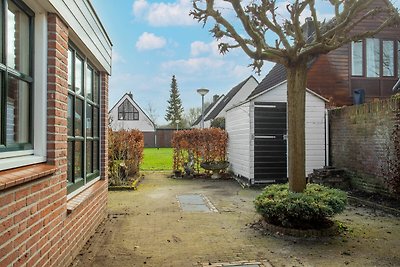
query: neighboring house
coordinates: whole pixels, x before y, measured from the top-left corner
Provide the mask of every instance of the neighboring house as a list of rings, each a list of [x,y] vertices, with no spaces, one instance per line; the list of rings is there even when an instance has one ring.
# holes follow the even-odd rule
[[[124,130],[136,129],[142,131],[144,135],[144,139],[145,147],[155,147],[155,124],[133,99],[132,93],[126,93],[113,107],[109,112],[110,125],[113,130],[117,130],[126,129]]]
[[[309,62],[308,67],[307,88],[329,100],[329,106],[340,106],[363,102],[363,97],[366,102],[389,97],[394,94],[397,87],[394,86],[400,77],[400,27],[385,28],[373,38],[369,38],[362,41],[343,46],[325,55],[321,55]],[[268,82],[273,85],[286,80],[287,75],[286,70],[283,66],[277,64],[271,69],[272,74]],[[376,28],[380,22],[379,18],[373,17],[356,26],[354,32],[364,32]],[[375,7],[384,7],[390,4],[387,0],[375,0],[371,5],[371,9]],[[251,94],[254,95],[264,88],[259,87]],[[265,84],[264,87],[270,87],[270,84]],[[312,35],[313,30],[309,31]],[[362,95],[360,100],[360,92]]]
[[[209,105],[207,107],[204,111],[204,118],[206,118],[215,107],[224,97],[223,93],[221,96],[215,95],[213,97],[213,102]],[[201,115],[192,123],[191,127],[194,128],[200,128],[201,126],[201,121],[202,117]],[[207,122],[207,126],[205,122],[205,127],[211,127],[210,126],[210,122]]]
[[[386,98],[394,94],[392,89],[396,82],[400,76],[400,27],[391,27],[383,30],[372,38],[346,45],[327,54],[318,56],[314,61],[309,64],[307,88],[330,100],[330,106],[337,106],[350,105],[359,102],[357,99],[359,91],[354,91],[361,89],[365,95],[366,102],[376,99]],[[356,26],[354,33],[364,32],[376,28],[381,21],[379,17],[373,17]],[[371,9],[375,7],[385,7],[391,4],[386,0],[375,0],[371,5]],[[278,76],[284,76],[283,80],[286,80],[286,71]]]
[[[107,167],[108,81],[111,70],[111,60],[112,44],[89,0],[72,1],[66,0],[7,0],[0,3],[0,23],[2,55],[0,62],[1,83],[0,88],[0,125],[0,266],[68,266],[101,222],[106,217],[107,187]]]
[[[238,103],[247,99],[250,94],[258,85],[258,81],[252,75],[234,87],[219,101],[212,108],[204,119],[204,128],[210,127],[212,120],[218,118],[225,118],[227,109]],[[195,128],[199,128],[200,123],[194,126]],[[201,121],[201,117],[199,121]]]

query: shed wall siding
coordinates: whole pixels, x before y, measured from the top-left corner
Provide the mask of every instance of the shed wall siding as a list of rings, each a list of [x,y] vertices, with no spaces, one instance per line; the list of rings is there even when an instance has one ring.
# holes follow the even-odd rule
[[[226,115],[226,130],[228,133],[228,160],[231,164],[231,169],[234,173],[236,175],[242,176],[250,180],[251,174],[251,167],[250,162],[251,158],[250,149],[251,134],[250,129],[250,124],[249,103],[248,103],[237,107],[236,107],[228,111]]]
[[[317,168],[322,168],[325,164],[325,101],[310,93],[306,93],[306,133],[306,175],[307,175]],[[287,102],[287,83],[283,83],[274,89],[263,94],[252,101],[256,102]]]

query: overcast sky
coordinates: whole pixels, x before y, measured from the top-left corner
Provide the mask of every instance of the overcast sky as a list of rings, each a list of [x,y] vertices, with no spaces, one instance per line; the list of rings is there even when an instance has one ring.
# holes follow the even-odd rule
[[[272,63],[265,64],[261,76],[256,75],[248,66],[251,62],[245,54],[239,49],[234,50],[223,56],[218,53],[217,44],[208,31],[214,25],[210,23],[204,27],[188,15],[191,8],[191,0],[148,1],[144,0],[120,0],[116,1],[102,0],[91,0],[113,43],[113,58],[112,75],[110,79],[109,102],[110,109],[126,92],[132,92],[134,99],[143,109],[147,110],[149,105],[158,113],[157,124],[165,124],[164,117],[168,99],[172,75],[176,76],[184,110],[201,105],[201,97],[196,93],[196,89],[203,87],[211,90],[205,99],[211,100],[213,94],[225,94],[233,87],[252,74],[260,82],[272,67]],[[331,11],[322,5],[328,1],[317,0],[319,16],[329,18]],[[399,0],[395,0],[396,7]],[[284,2],[282,6],[284,10]]]

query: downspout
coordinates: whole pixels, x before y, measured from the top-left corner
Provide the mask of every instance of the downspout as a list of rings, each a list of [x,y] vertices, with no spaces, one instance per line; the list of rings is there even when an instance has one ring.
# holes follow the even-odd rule
[[[329,153],[329,116],[328,109],[325,109],[325,166],[330,166]]]
[[[249,167],[249,175],[250,173],[249,182],[251,186],[255,183],[254,172],[254,160],[255,140],[255,132],[254,128],[255,124],[253,119],[255,110],[254,105],[254,101],[250,99],[249,104],[249,110],[248,114],[249,118],[250,137],[249,144],[249,151],[250,155],[249,160],[250,158]],[[253,143],[253,148],[252,146]]]

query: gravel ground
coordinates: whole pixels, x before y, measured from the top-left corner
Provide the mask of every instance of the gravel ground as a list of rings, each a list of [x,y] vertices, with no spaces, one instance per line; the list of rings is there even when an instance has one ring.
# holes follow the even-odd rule
[[[399,218],[383,213],[360,207],[350,207],[342,214],[336,217],[348,230],[339,236],[333,237],[308,239],[278,236],[258,230],[251,225],[260,219],[254,210],[253,200],[261,191],[252,189],[242,189],[235,181],[229,180],[218,181],[214,180],[182,180],[167,178],[167,173],[147,173],[137,191],[109,192],[108,216],[71,265],[73,266],[220,266],[224,263],[240,263],[247,262],[261,266],[400,266],[400,223]],[[216,210],[208,212],[193,212],[181,211],[177,195],[200,194],[206,198]]]

